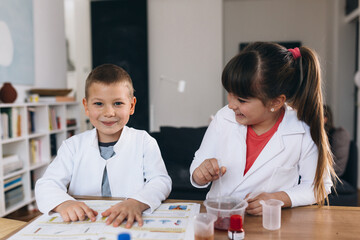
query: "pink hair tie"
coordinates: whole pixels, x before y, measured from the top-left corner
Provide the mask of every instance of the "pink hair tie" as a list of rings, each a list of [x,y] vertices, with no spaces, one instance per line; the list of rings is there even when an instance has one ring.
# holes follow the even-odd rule
[[[292,54],[294,59],[295,60],[300,57],[301,57],[300,49],[297,47],[293,49],[288,49],[288,52],[289,50]]]

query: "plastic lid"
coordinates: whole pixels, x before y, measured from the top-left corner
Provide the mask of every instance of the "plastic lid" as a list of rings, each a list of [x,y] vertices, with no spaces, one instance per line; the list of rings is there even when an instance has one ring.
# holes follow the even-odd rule
[[[242,221],[242,217],[239,215],[231,215],[230,218],[230,222],[229,231],[241,231],[243,226]]]
[[[130,239],[130,234],[128,233],[121,233],[119,234],[117,239],[120,240],[130,240],[131,238]]]

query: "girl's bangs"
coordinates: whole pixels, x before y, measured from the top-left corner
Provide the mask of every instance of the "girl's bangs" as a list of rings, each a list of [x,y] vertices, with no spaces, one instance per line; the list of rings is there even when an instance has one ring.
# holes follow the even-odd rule
[[[255,83],[254,79],[257,74],[256,67],[257,65],[256,60],[256,56],[253,54],[246,53],[248,54],[242,54],[238,55],[231,60],[225,67],[222,76],[222,83],[227,92],[231,93],[239,97],[244,99],[251,98],[257,96],[257,93],[255,87]]]

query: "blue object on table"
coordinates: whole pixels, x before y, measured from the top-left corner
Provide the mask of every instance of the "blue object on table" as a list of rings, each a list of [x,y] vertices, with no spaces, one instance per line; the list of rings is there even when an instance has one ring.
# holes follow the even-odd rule
[[[120,240],[130,240],[131,238],[129,233],[121,233],[119,234],[117,239]]]

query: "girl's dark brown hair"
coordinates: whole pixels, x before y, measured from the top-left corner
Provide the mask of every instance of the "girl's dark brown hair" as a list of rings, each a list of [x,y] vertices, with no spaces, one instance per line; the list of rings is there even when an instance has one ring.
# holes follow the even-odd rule
[[[222,74],[222,84],[227,91],[236,95],[242,98],[257,98],[261,100],[265,106],[271,100],[283,94],[286,96],[287,102],[290,106],[297,110],[297,116],[299,120],[303,121],[310,126],[310,130],[311,136],[318,149],[318,159],[316,173],[314,181],[314,194],[316,201],[320,206],[324,204],[324,200],[327,195],[325,188],[323,176],[329,171],[334,180],[337,178],[333,168],[333,160],[327,136],[324,127],[323,102],[321,83],[321,71],[319,61],[315,52],[309,48],[305,47],[300,47],[301,57],[295,60],[291,52],[276,43],[257,42],[249,45],[239,54],[232,59],[225,67]]]

